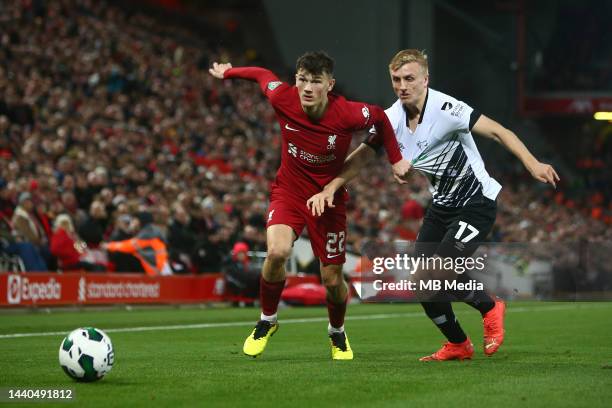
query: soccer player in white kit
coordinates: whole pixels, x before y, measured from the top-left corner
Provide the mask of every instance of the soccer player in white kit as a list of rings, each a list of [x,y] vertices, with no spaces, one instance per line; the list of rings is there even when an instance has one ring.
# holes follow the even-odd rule
[[[539,162],[513,132],[461,101],[428,87],[429,81],[427,56],[419,50],[409,49],[398,52],[392,59],[389,65],[392,86],[399,99],[385,111],[395,132],[404,159],[410,161],[413,168],[426,176],[429,182],[433,200],[428,209],[416,242],[415,254],[432,257],[453,258],[471,256],[491,231],[496,217],[496,199],[502,185],[488,175],[471,133],[494,139],[504,146],[517,157],[536,180],[555,186],[559,178],[552,166]],[[421,361],[469,359],[473,356],[473,345],[455,317],[450,300],[463,301],[478,310],[483,317],[484,333],[483,350],[486,355],[492,356],[503,343],[505,305],[502,300],[492,298],[483,290],[442,290],[421,303],[426,313],[447,339],[442,348],[430,355],[423,357]],[[322,214],[326,206],[333,207],[334,193],[360,171],[376,153],[366,140],[347,159],[341,174],[325,186],[322,192],[311,197],[307,203],[313,214]],[[465,274],[457,274],[456,281],[465,282],[470,278]]]

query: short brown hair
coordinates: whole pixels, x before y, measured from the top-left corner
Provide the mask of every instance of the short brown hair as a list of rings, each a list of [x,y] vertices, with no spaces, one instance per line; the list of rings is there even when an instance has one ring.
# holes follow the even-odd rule
[[[407,50],[402,50],[395,54],[391,60],[389,65],[389,69],[393,71],[397,70],[402,66],[408,63],[416,62],[422,67],[423,73],[428,74],[428,63],[427,56],[424,51],[419,50],[415,49],[405,49]]]
[[[313,75],[319,75],[326,73],[333,77],[334,61],[328,54],[323,51],[317,51],[315,52],[307,52],[298,58],[296,64],[296,72],[302,69]]]

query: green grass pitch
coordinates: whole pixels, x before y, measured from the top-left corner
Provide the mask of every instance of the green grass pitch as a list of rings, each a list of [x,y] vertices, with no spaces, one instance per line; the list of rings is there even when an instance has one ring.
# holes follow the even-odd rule
[[[54,406],[132,407],[172,406],[229,407],[283,406],[298,407],[348,406],[355,407],[506,406],[551,407],[564,406],[581,407],[610,406],[612,398],[612,303],[509,303],[506,318],[506,343],[495,356],[488,358],[482,354],[482,324],[477,312],[462,304],[455,305],[456,314],[476,346],[475,359],[466,362],[420,363],[417,358],[434,351],[442,344],[442,337],[417,305],[353,305],[349,307],[346,327],[355,355],[355,361],[332,362],[326,332],[326,308],[287,308],[280,310],[280,330],[270,341],[265,354],[256,360],[242,355],[242,343],[260,312],[256,309],[195,308],[117,309],[100,311],[35,313],[1,312],[0,317],[0,387],[58,388],[73,387],[78,401],[71,403],[58,403]],[[95,383],[75,383],[64,374],[58,364],[58,350],[63,334],[10,338],[6,334],[35,332],[68,332],[76,327],[89,325],[107,330],[114,344],[116,356],[115,366],[107,377]],[[134,331],[112,331],[118,328],[204,324],[211,323],[208,327]]]

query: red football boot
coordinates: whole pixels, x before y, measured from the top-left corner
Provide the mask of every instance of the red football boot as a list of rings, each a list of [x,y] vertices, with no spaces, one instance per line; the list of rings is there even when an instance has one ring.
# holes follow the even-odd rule
[[[483,318],[484,332],[484,341],[483,345],[485,354],[489,356],[493,355],[499,348],[503,344],[505,331],[504,328],[504,318],[506,306],[501,299],[496,300],[494,308],[487,312]]]
[[[474,350],[473,345],[469,338],[467,340],[461,343],[455,343],[447,342],[443,345],[441,349],[432,354],[433,355],[423,357],[418,360],[422,361],[435,361],[458,360],[462,360],[469,359],[473,356]]]

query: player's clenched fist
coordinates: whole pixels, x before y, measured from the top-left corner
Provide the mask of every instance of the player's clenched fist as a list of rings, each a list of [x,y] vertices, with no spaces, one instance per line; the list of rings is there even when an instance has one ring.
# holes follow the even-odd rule
[[[394,177],[399,184],[406,184],[408,179],[411,166],[410,162],[404,159],[403,159],[392,165]]]

